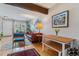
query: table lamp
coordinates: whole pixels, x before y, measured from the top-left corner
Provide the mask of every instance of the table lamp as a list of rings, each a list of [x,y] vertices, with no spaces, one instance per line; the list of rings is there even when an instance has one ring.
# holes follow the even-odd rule
[[[44,28],[43,27],[43,24],[40,22],[38,22],[36,26],[36,27],[39,31],[40,34],[40,29]]]

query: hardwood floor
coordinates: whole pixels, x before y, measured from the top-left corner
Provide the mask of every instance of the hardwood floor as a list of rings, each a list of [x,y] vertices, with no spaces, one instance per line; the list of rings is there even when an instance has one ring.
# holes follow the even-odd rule
[[[50,49],[47,49],[46,47],[44,51],[42,51],[42,44],[41,43],[33,43],[31,46],[29,46],[28,47],[26,46],[26,49],[28,49],[34,47],[38,52],[41,56],[57,56],[57,52],[54,51]],[[13,42],[11,41],[12,38],[11,37],[9,38],[8,36],[7,38],[3,38],[3,40],[2,41],[0,41],[1,47],[0,48],[2,49],[0,50],[0,56],[7,56],[7,54],[12,53],[13,51],[12,49],[9,50],[8,48],[10,47],[8,46],[10,42]],[[21,50],[21,48],[20,49],[15,49],[16,52],[17,50]],[[5,39],[8,39],[5,41]],[[10,41],[10,42],[9,41]],[[10,45],[11,45],[11,44]],[[32,45],[33,45],[33,46]]]
[[[45,47],[45,49],[46,50],[42,51],[42,44],[40,43],[33,43],[34,48],[36,49],[41,56],[57,56],[58,53],[57,52],[52,50]]]

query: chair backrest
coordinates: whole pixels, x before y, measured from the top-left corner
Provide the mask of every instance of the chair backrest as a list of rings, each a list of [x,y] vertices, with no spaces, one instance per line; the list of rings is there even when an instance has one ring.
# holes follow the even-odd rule
[[[14,33],[13,36],[14,38],[19,37],[24,37],[24,33]]]

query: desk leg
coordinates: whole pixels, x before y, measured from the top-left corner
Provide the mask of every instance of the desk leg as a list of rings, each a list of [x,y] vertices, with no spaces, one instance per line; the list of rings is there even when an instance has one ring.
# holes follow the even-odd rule
[[[44,51],[44,42],[43,44],[44,40],[44,34],[42,37],[42,51]]]
[[[58,56],[61,56],[61,52],[60,53],[59,51]]]
[[[42,42],[42,51],[44,51],[44,44]]]
[[[65,44],[62,44],[62,56],[65,56]]]
[[[71,49],[73,46],[73,40],[70,44]]]

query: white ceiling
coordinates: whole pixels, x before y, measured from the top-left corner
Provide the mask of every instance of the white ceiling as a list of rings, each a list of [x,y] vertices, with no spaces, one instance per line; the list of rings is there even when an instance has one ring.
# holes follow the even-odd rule
[[[35,4],[46,8],[50,8],[54,6],[56,3],[35,3]]]

